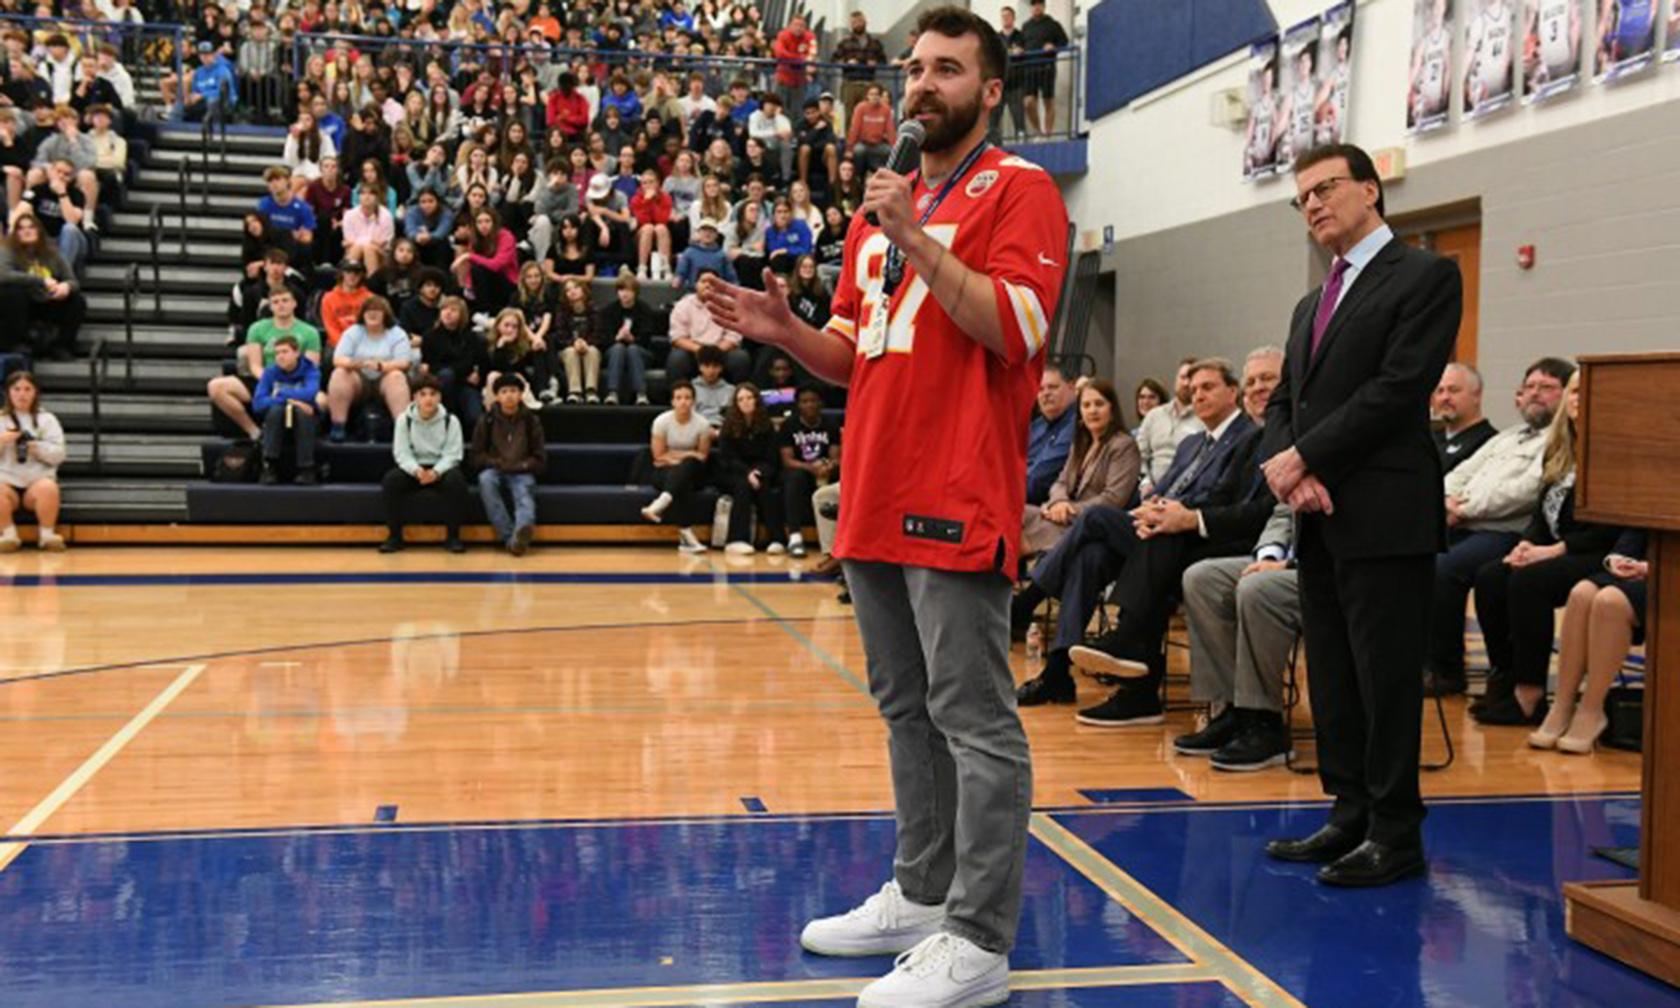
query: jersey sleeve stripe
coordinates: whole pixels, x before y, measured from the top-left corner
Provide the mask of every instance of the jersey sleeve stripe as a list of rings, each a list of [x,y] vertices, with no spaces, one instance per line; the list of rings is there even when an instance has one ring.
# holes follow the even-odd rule
[[[1042,309],[1036,296],[1031,290],[1005,281],[1004,286],[1009,295],[1029,358],[1043,346],[1047,327],[1044,321]]]
[[[824,332],[829,332],[851,343],[856,344],[856,327],[854,322],[839,316],[832,316],[824,328]]]

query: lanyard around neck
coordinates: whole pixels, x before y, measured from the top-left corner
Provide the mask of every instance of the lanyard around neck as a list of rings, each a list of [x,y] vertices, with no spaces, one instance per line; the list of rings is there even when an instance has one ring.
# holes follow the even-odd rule
[[[924,227],[960,180],[971,170],[991,144],[983,138],[963,159],[949,177],[941,186],[920,215],[918,226]],[[883,296],[890,298],[902,281],[905,267],[905,255],[894,245],[889,246],[884,271]],[[921,172],[918,168],[916,175],[917,181],[921,180]]]

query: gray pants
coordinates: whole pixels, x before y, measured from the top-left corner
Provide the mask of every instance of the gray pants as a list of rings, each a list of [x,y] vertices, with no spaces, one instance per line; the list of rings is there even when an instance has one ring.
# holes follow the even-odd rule
[[[1007,953],[1014,944],[1020,911],[1031,799],[1031,763],[1027,740],[1017,712],[1008,655],[1009,582],[996,574],[962,573],[848,560],[844,564],[867,659],[869,686],[887,725],[897,824],[896,882],[912,902],[946,906],[946,930],[993,952]]]
[[[1183,577],[1183,603],[1190,641],[1192,699],[1200,702],[1223,703],[1250,710],[1282,711],[1283,694],[1282,676],[1302,624],[1296,572],[1292,569],[1261,572],[1240,578],[1242,570],[1252,561],[1246,557],[1207,559],[1188,567]]]

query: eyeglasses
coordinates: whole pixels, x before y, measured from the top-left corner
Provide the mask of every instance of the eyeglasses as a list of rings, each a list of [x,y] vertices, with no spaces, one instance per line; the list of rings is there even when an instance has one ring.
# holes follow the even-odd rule
[[[1298,212],[1303,211],[1310,200],[1316,197],[1321,204],[1326,202],[1330,194],[1339,183],[1352,180],[1347,176],[1333,176],[1319,183],[1300,195],[1290,200],[1289,206]]]

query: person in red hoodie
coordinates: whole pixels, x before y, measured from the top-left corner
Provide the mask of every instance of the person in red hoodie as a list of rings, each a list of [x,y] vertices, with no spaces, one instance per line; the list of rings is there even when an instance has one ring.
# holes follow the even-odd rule
[[[482,207],[473,216],[471,230],[465,242],[457,245],[458,252],[452,264],[452,269],[465,291],[476,312],[495,314],[509,304],[518,282],[518,259],[514,234],[501,225],[500,217],[492,207]]]
[[[670,225],[673,209],[672,197],[661,187],[659,174],[650,168],[640,175],[641,186],[630,202],[630,211],[635,223],[638,243],[638,277],[643,280],[665,281],[669,279],[672,244]]]
[[[577,90],[577,76],[568,70],[560,75],[557,88],[548,95],[546,105],[546,123],[549,128],[560,131],[568,140],[581,140],[587,132],[591,119],[589,104],[585,96]]]
[[[804,15],[796,14],[776,37],[772,46],[772,53],[777,61],[775,73],[777,83],[784,93],[784,104],[789,108],[797,108],[802,105],[809,80],[807,61],[816,58],[816,36],[809,30]]]

